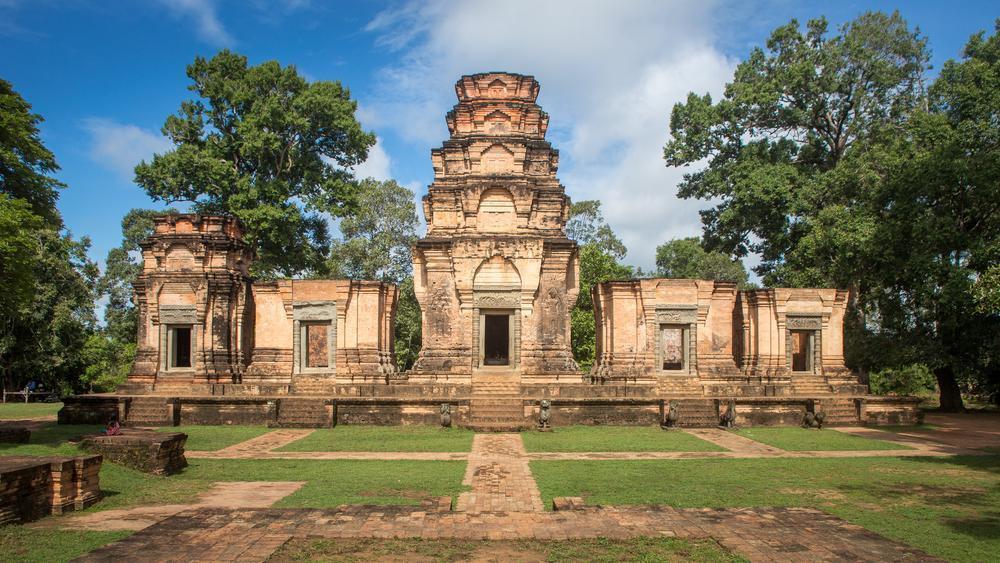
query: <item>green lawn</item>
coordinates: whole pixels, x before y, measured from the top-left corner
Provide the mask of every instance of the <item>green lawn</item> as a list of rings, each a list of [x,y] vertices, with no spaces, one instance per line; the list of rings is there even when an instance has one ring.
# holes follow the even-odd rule
[[[403,561],[574,561],[696,561],[701,562],[746,561],[711,540],[684,540],[673,538],[653,538],[642,537],[625,540],[615,540],[602,538],[553,541],[527,540],[501,541],[437,540],[415,539],[294,539],[283,545],[268,561],[276,563],[296,561],[375,561],[380,560]]]
[[[994,560],[1000,551],[1000,455],[939,458],[828,458],[701,460],[599,461],[532,461],[531,467],[547,507],[556,496],[583,496],[589,504],[666,504],[679,507],[730,507],[809,506],[825,510],[878,533],[951,560],[976,561]]]
[[[382,427],[378,426],[341,425],[331,429],[319,429],[308,436],[278,449],[277,451],[323,452],[346,451],[390,452],[470,452],[474,433],[469,430],[457,428],[444,429],[436,426],[422,425]]]
[[[271,430],[262,426],[202,426],[192,425],[190,426],[164,427],[156,429],[161,432],[182,432],[188,435],[184,450],[197,451],[216,451],[259,436],[267,433]]]
[[[29,403],[10,402],[6,403],[0,403],[0,420],[12,420],[52,416],[56,415],[63,405],[61,402],[53,403]]]
[[[671,452],[726,451],[722,448],[685,432],[673,430],[669,431],[654,427],[596,426],[555,427],[552,432],[527,431],[521,434],[523,441],[528,452],[651,452],[658,451]]]
[[[0,527],[0,553],[4,561],[42,562],[46,563],[68,561],[110,543],[124,538],[133,533],[128,531],[102,532],[41,529],[33,529],[15,525]]]
[[[409,505],[418,504],[425,499],[443,496],[455,496],[466,488],[462,484],[466,463],[462,461],[434,461],[328,460],[237,460],[191,459],[188,468],[182,473],[171,478],[179,482],[188,482],[204,488],[216,481],[307,481],[306,485],[278,503],[278,507],[326,508],[345,504],[392,504]]]
[[[736,430],[734,432],[747,438],[788,451],[841,451],[864,450],[891,450],[912,449],[910,447],[885,441],[860,437],[829,429],[818,430],[795,427],[755,427]]]

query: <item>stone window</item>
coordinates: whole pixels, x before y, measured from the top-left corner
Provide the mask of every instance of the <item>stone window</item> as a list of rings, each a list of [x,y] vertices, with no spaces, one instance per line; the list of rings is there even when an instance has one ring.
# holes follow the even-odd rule
[[[661,369],[665,371],[683,371],[687,370],[688,364],[688,327],[684,325],[662,325],[660,331],[660,351]]]
[[[294,325],[293,342],[293,372],[297,374],[331,374],[335,372],[336,336],[336,303],[332,301],[311,301],[293,303],[293,321]]]
[[[168,327],[168,359],[169,357],[168,369],[189,369],[193,367],[192,356],[192,338],[193,330],[191,325],[175,325]]]

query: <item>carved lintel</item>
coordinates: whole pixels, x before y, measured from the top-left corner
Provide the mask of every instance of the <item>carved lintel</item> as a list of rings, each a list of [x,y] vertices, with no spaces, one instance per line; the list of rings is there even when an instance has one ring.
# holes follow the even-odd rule
[[[821,330],[822,326],[822,319],[818,316],[807,316],[787,315],[785,324],[788,329],[797,330]]]
[[[672,306],[670,307],[658,307],[656,310],[656,318],[658,323],[681,324],[687,324],[696,323],[698,319],[698,311],[697,306]]]
[[[520,304],[519,292],[513,291],[502,291],[482,292],[478,291],[474,293],[475,306],[481,308],[518,308]]]
[[[159,323],[164,324],[193,324],[197,323],[197,310],[195,305],[159,305]]]

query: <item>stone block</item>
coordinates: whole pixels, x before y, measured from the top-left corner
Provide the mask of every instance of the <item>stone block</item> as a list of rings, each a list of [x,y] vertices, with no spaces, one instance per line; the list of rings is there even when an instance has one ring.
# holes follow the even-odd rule
[[[580,510],[584,508],[585,504],[582,497],[554,497],[552,503],[552,507],[553,511],[559,511]]]
[[[149,431],[137,431],[129,429],[117,436],[97,435],[85,437],[81,443],[81,447],[90,452],[102,454],[107,461],[147,473],[166,475],[177,473],[188,465],[183,451],[187,436],[183,433],[168,433]]]
[[[85,455],[87,456],[7,457],[0,458],[0,525],[33,521],[50,514],[61,514],[67,511],[78,510],[91,506],[100,499],[99,475],[102,459],[101,455]]]
[[[0,443],[28,443],[30,438],[30,430],[24,427],[10,426],[0,426]]]

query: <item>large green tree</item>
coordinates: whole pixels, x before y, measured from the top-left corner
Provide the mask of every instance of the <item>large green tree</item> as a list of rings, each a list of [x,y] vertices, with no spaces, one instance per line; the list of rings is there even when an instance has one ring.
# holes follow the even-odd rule
[[[330,240],[324,213],[339,217],[354,206],[356,186],[349,168],[366,160],[368,148],[376,142],[373,134],[364,131],[355,116],[357,104],[340,82],[305,80],[292,65],[283,67],[275,60],[250,67],[246,57],[224,50],[209,59],[198,57],[186,70],[197,99],[183,102],[177,114],[168,117],[161,131],[175,144],[173,149],[136,166],[136,181],[154,201],[193,202],[196,212],[232,214],[246,225],[248,241],[257,249],[256,273],[265,277],[325,272]]]
[[[80,373],[84,368],[83,348],[95,325],[93,309],[98,268],[87,257],[88,239],[76,240],[62,228],[62,219],[55,205],[62,184],[52,176],[58,169],[54,156],[42,143],[38,126],[42,120],[8,82],[0,80],[0,279],[0,379],[4,388],[19,388],[30,379],[54,388],[69,390],[77,387]]]
[[[698,237],[669,240],[656,248],[657,276],[668,278],[704,279],[737,282],[742,289],[748,287],[748,275],[741,261],[733,259],[719,251],[705,251]]]
[[[603,217],[601,210],[601,202],[597,200],[585,200],[571,203],[570,215],[566,227],[567,236],[582,245],[591,244],[618,260],[623,260],[627,252],[627,248]]]
[[[874,228],[867,217],[854,215],[852,206],[868,187],[862,159],[871,143],[885,132],[901,127],[912,112],[925,106],[923,83],[928,57],[925,40],[897,14],[876,13],[864,14],[831,35],[825,18],[810,20],[803,31],[795,20],[773,32],[764,49],[756,48],[738,67],[721,100],[714,103],[710,95],[689,94],[687,100],[674,106],[670,126],[672,137],[664,149],[668,166],[687,166],[707,160],[708,165],[686,175],[678,190],[680,197],[718,200],[716,207],[702,212],[706,247],[739,257],[755,252],[763,259],[757,270],[767,285],[856,285],[862,266],[856,255]]]
[[[413,192],[392,180],[380,181],[370,178],[359,180],[354,209],[339,221],[342,238],[333,242],[329,268],[334,274],[354,279],[373,279],[399,283],[411,273],[411,247],[416,240],[417,219]]]
[[[848,322],[848,363],[864,370],[916,371],[911,366],[925,364],[937,379],[943,409],[962,408],[961,388],[997,399],[997,312],[989,307],[991,270],[997,259],[998,186],[997,161],[997,38],[973,37],[962,61],[948,62],[928,93],[923,90],[927,57],[925,42],[897,15],[867,14],[842,27],[837,35],[828,37],[824,20],[811,21],[804,36],[795,23],[778,29],[768,42],[768,54],[758,49],[740,66],[719,103],[693,95],[675,108],[670,125],[675,137],[666,147],[667,164],[682,165],[708,158],[708,167],[687,175],[679,193],[685,197],[718,198],[721,204],[703,214],[708,245],[739,256],[755,250],[765,259],[758,270],[768,284],[841,286],[855,289],[856,300]]]

